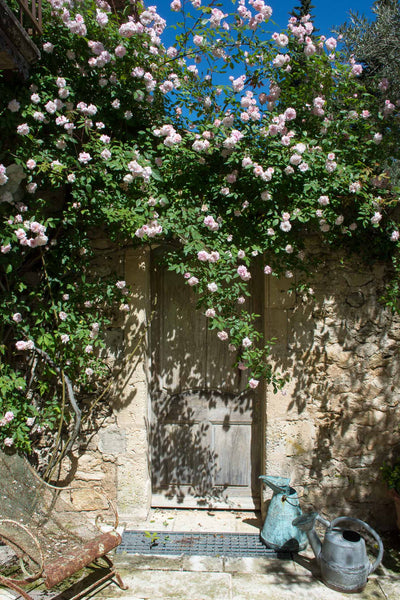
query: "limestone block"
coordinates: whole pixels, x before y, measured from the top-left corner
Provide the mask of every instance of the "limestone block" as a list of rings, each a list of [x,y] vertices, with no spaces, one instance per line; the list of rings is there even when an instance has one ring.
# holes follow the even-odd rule
[[[349,293],[346,297],[346,303],[353,307],[358,308],[360,308],[365,302],[365,297],[362,291],[358,290],[359,291],[354,291]]]
[[[286,420],[288,414],[289,406],[292,400],[293,380],[282,390],[279,390],[274,394],[272,386],[268,386],[267,397],[267,421],[270,423],[274,422],[278,419]]]
[[[101,431],[99,435],[99,448],[102,453],[112,455],[125,454],[127,445],[127,440],[126,431],[117,427],[113,426],[108,428]]]
[[[286,455],[296,457],[311,453],[313,451],[315,442],[315,428],[312,422],[304,421],[299,421],[295,423],[287,423],[284,429],[286,445]]]
[[[329,344],[326,348],[326,359],[328,363],[335,363],[342,368],[349,368],[354,366],[354,358],[352,353],[343,350],[341,344]]]
[[[123,357],[124,347],[124,334],[121,328],[109,328],[103,333],[103,337],[106,347],[105,351],[107,359],[113,362],[122,361]]]
[[[374,281],[373,275],[370,270],[363,272],[361,269],[358,271],[343,272],[343,279],[345,280],[349,287],[353,289],[362,287]]]
[[[71,494],[72,502],[75,509],[81,511],[106,510],[109,505],[106,497],[100,494],[97,494],[93,489],[88,487],[89,488],[85,488],[74,490]]]

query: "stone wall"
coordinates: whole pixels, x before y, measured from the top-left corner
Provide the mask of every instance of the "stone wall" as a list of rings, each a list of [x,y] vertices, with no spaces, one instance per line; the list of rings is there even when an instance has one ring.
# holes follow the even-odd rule
[[[320,270],[312,284],[315,294],[313,300],[286,294],[289,282],[266,278],[264,320],[266,336],[278,338],[272,354],[275,367],[290,375],[290,382],[276,395],[268,385],[264,395],[263,433],[265,442],[260,449],[266,474],[290,476],[301,497],[303,508],[317,510],[328,517],[351,514],[383,529],[395,527],[392,504],[380,475],[380,464],[400,450],[399,410],[400,406],[400,318],[384,308],[379,302],[386,274],[383,265],[364,266],[357,259],[342,261],[332,254],[319,257]],[[133,288],[131,312],[109,332],[116,377],[110,414],[101,423],[74,468],[76,480],[100,483],[116,500],[122,520],[132,522],[145,518],[151,505],[151,486],[148,438],[149,422],[149,368],[148,329],[151,320],[150,253],[146,248],[125,252],[123,277]]]
[[[392,504],[380,475],[380,465],[400,450],[399,410],[400,406],[400,318],[384,308],[379,301],[384,286],[385,268],[381,265],[364,266],[358,259],[339,261],[340,255],[321,256],[319,272],[312,284],[315,294],[315,302],[287,296],[285,282],[270,282],[266,299],[266,336],[276,336],[278,340],[274,350],[274,364],[291,375],[291,380],[284,390],[275,395],[269,389],[266,404],[267,425],[266,432],[267,471],[289,474],[305,506],[332,516],[342,513],[351,514],[383,528],[391,528],[394,524]]]

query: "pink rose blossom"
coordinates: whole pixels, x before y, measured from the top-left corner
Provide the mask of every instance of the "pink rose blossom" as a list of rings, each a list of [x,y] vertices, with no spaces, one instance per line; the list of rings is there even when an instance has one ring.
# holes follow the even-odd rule
[[[20,351],[31,350],[34,348],[34,344],[32,340],[25,341],[23,340],[18,340],[15,345],[17,350]]]
[[[89,163],[92,159],[92,158],[90,154],[86,152],[82,152],[79,154],[78,161],[81,162],[82,164],[86,164]]]
[[[270,275],[272,273],[272,269],[271,266],[267,265],[264,268],[264,272],[266,275]]]
[[[374,213],[374,214],[371,218],[371,223],[373,224],[377,224],[381,221],[382,217],[382,214],[378,211]]]
[[[98,9],[96,9],[96,20],[100,27],[104,27],[108,22],[108,17],[106,13]]]
[[[220,331],[217,333],[217,337],[221,340],[224,341],[228,339],[228,333],[225,331]]]
[[[284,116],[285,120],[292,120],[296,118],[296,111],[294,108],[290,107],[286,109],[283,116]]]
[[[12,411],[7,411],[4,416],[4,420],[6,423],[10,423],[14,418],[15,415],[14,414]]]
[[[292,226],[290,222],[288,221],[282,221],[280,224],[280,229],[285,232],[289,232],[291,230]]]
[[[244,337],[242,341],[242,346],[245,348],[247,348],[251,346],[252,345],[252,341],[248,337]]]
[[[35,111],[33,114],[34,121],[35,120],[39,122],[44,122],[46,118],[44,114],[43,113],[39,111]]]
[[[250,273],[244,265],[240,265],[237,269],[237,272],[240,277],[243,281],[247,281],[251,278],[251,274]]]
[[[259,380],[257,380],[253,378],[252,377],[249,381],[249,387],[252,389],[256,389],[259,384]]]
[[[17,127],[17,133],[21,135],[28,135],[30,131],[30,129],[26,122]]]
[[[13,314],[12,318],[16,323],[20,323],[22,321],[22,317],[21,313],[18,312]]]
[[[52,53],[54,49],[54,45],[52,43],[48,42],[45,42],[42,47],[45,52],[50,54],[51,53]]]
[[[8,103],[8,109],[12,112],[18,112],[20,108],[20,104],[15,98]]]
[[[353,75],[358,76],[363,72],[363,68],[361,64],[354,64],[351,71]]]
[[[213,293],[214,292],[216,292],[218,288],[217,284],[214,282],[212,282],[207,285],[208,290]]]
[[[203,222],[205,226],[206,226],[212,231],[217,231],[219,228],[219,224],[214,220],[213,216],[210,215],[205,217]]]
[[[211,318],[215,317],[216,316],[216,312],[215,309],[211,308],[210,308],[206,310],[205,315],[206,317]]]
[[[325,41],[325,43],[326,47],[329,52],[331,52],[335,50],[337,45],[337,41],[335,38],[331,37]]]
[[[331,173],[336,170],[337,166],[337,163],[334,161],[328,161],[330,160],[326,161],[325,167],[328,173]]]

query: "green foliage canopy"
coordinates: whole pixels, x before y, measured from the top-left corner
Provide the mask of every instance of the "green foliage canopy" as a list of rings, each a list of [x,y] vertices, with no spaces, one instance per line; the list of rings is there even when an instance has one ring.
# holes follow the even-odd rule
[[[29,449],[35,434],[73,420],[75,412],[64,403],[94,392],[110,377],[101,353],[105,332],[115,310],[129,312],[129,290],[122,279],[92,277],[91,231],[100,230],[120,247],[165,242],[165,262],[197,292],[199,309],[207,315],[210,327],[236,354],[238,364],[248,372],[249,387],[256,387],[263,376],[277,388],[283,385],[285,377],[273,372],[269,360],[272,342],[263,340],[244,304],[261,259],[264,277],[285,277],[312,302],[313,294],[308,281],[315,267],[307,247],[311,237],[328,246],[342,245],[371,259],[397,259],[399,246],[398,191],[385,172],[385,159],[397,153],[398,107],[378,78],[373,89],[362,82],[360,64],[344,61],[334,37],[314,36],[309,16],[291,17],[286,31],[278,32],[268,23],[273,10],[261,0],[236,4],[231,16],[198,0],[172,0],[171,9],[183,14],[174,45],[166,48],[162,41],[165,22],[154,9],[130,3],[116,15],[104,1],[78,3],[50,0],[46,16],[41,58],[27,83],[5,76],[1,80],[0,208],[3,225],[0,241],[1,329],[0,404],[3,415],[0,435],[6,445]],[[397,291],[395,278],[387,301],[396,307]]]

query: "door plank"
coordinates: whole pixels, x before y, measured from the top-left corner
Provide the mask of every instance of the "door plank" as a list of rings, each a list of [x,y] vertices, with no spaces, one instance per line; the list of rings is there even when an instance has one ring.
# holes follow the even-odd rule
[[[258,502],[259,488],[257,481],[259,473],[259,428],[256,424],[257,397],[253,390],[246,390],[247,376],[233,365],[235,355],[228,350],[228,344],[219,340],[214,332],[208,330],[206,317],[195,310],[196,299],[193,290],[183,282],[183,278],[160,267],[154,255],[151,281],[154,316],[151,328],[151,409],[150,435],[153,506],[209,506],[249,508],[254,509]]]

